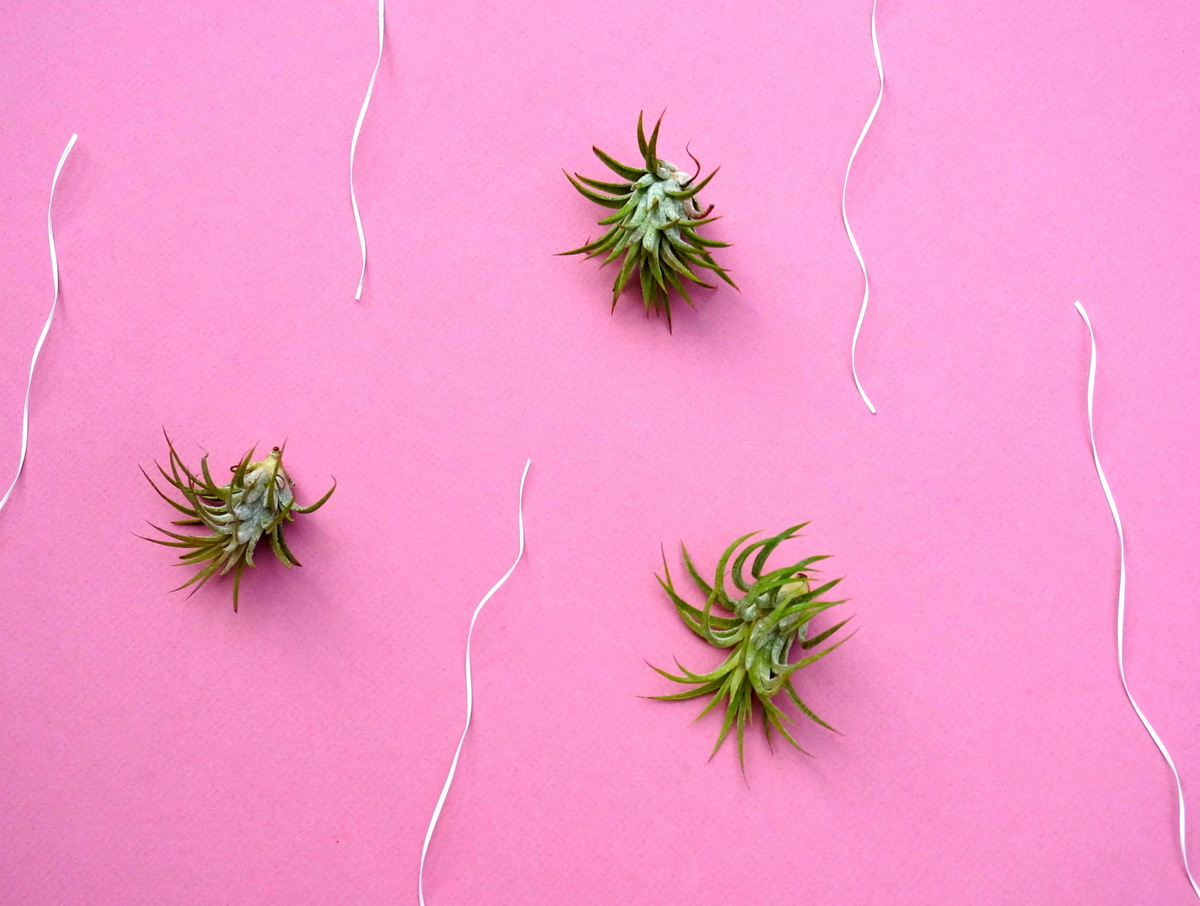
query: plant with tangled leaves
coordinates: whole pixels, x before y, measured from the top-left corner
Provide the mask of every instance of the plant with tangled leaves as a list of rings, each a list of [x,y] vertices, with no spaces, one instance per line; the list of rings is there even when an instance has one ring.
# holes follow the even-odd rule
[[[163,492],[143,469],[143,473],[159,495],[186,518],[174,521],[173,525],[205,527],[209,533],[196,535],[181,534],[151,525],[169,539],[145,538],[155,543],[185,550],[180,556],[181,565],[200,566],[198,572],[176,590],[195,585],[194,593],[215,575],[224,575],[233,569],[233,605],[236,613],[241,579],[245,566],[253,567],[253,552],[259,541],[265,537],[277,559],[289,568],[300,565],[284,539],[284,526],[297,515],[315,512],[329,499],[336,487],[336,481],[325,495],[307,507],[297,507],[293,492],[294,483],[282,466],[283,447],[274,447],[265,459],[253,462],[253,447],[232,470],[233,475],[229,484],[217,485],[210,474],[207,453],[201,458],[199,476],[189,470],[175,450],[168,436],[170,473],[156,464],[164,480],[183,496],[183,502],[176,501]]]
[[[739,761],[744,772],[744,728],[753,721],[753,703],[759,703],[768,745],[775,730],[800,751],[804,751],[783,724],[793,720],[772,700],[783,691],[804,715],[827,729],[834,729],[811,710],[798,695],[793,683],[796,672],[829,654],[850,636],[792,663],[788,658],[795,642],[806,652],[828,640],[849,621],[842,621],[809,638],[809,622],[819,614],[844,602],[821,599],[842,580],[837,578],[813,588],[809,577],[812,565],[828,557],[815,556],[763,573],[771,553],[809,523],[790,527],[772,538],[759,540],[733,553],[757,533],[746,534],[728,547],[721,556],[711,585],[700,576],[683,544],[683,558],[691,577],[707,597],[703,609],[692,606],[677,594],[664,558],[665,578],[657,577],[687,627],[716,648],[732,649],[721,665],[709,673],[693,673],[675,661],[682,673],[678,675],[653,667],[663,677],[694,688],[675,694],[652,697],[661,700],[681,700],[712,695],[700,718],[726,701],[724,720],[712,756],[717,752],[735,723]],[[727,585],[727,573],[740,597],[732,596]],[[744,573],[747,560],[753,555],[748,580]],[[725,613],[713,614],[714,606]]]
[[[700,236],[696,229],[719,218],[710,216],[712,206],[702,210],[696,197],[715,175],[716,169],[701,181],[656,155],[661,115],[648,141],[645,137],[642,118],[639,114],[637,134],[644,165],[636,168],[619,162],[594,145],[594,154],[624,181],[608,182],[564,173],[578,191],[588,199],[607,208],[615,209],[615,213],[599,221],[600,225],[611,227],[600,239],[562,254],[584,254],[588,258],[605,255],[605,265],[625,255],[613,286],[613,310],[621,292],[637,270],[647,316],[651,310],[665,313],[669,329],[671,325],[669,292],[672,287],[692,306],[685,281],[711,289],[716,287],[696,274],[697,268],[709,270],[736,289],[736,284],[713,258],[709,250],[729,245]]]

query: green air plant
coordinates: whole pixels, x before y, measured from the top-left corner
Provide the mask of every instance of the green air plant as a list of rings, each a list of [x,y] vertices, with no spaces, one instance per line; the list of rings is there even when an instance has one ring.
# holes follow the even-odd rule
[[[284,526],[298,514],[310,513],[320,508],[333,494],[337,482],[316,502],[306,507],[297,507],[293,492],[294,483],[282,466],[283,447],[273,447],[265,459],[254,461],[252,448],[232,470],[230,484],[216,485],[209,470],[207,453],[201,458],[199,476],[187,468],[168,437],[170,472],[156,464],[164,480],[182,496],[183,503],[171,498],[142,470],[158,494],[186,518],[174,520],[173,525],[203,527],[208,533],[194,535],[177,533],[151,525],[166,538],[145,538],[165,546],[183,549],[181,565],[196,566],[200,569],[176,591],[194,585],[193,593],[215,576],[233,571],[233,608],[237,612],[240,583],[245,566],[253,567],[253,553],[258,542],[265,536],[278,560],[289,568],[300,565],[284,539]]]
[[[719,218],[710,216],[712,206],[702,210],[696,197],[716,173],[716,169],[701,181],[657,156],[657,146],[662,116],[656,124],[648,141],[645,137],[642,118],[639,114],[637,134],[644,165],[635,167],[620,163],[595,146],[594,154],[623,181],[606,182],[563,172],[582,196],[616,212],[598,222],[610,228],[600,239],[562,254],[584,254],[589,258],[604,255],[604,265],[624,256],[613,290],[612,306],[614,310],[621,292],[637,270],[647,317],[652,307],[656,314],[663,312],[671,327],[669,292],[672,287],[694,308],[686,286],[687,280],[712,290],[715,286],[696,274],[699,267],[708,270],[736,289],[736,284],[714,260],[709,250],[729,245],[702,237],[696,229]],[[699,171],[699,162],[688,152]]]
[[[700,718],[726,701],[724,720],[712,756],[716,753],[736,723],[739,762],[744,772],[744,728],[752,722],[754,702],[759,704],[768,745],[775,730],[800,751],[804,751],[783,724],[795,722],[773,700],[784,691],[802,714],[824,727],[834,730],[805,704],[794,687],[795,674],[840,646],[848,637],[791,663],[788,659],[796,641],[805,652],[817,648],[848,623],[846,619],[809,638],[809,622],[819,614],[844,602],[823,599],[842,579],[834,579],[814,588],[810,582],[813,564],[828,558],[815,555],[765,573],[766,561],[779,544],[794,537],[808,522],[788,528],[779,534],[742,547],[756,532],[738,538],[720,557],[712,585],[700,577],[685,547],[681,546],[685,564],[694,582],[707,597],[702,609],[690,605],[677,594],[663,555],[665,578],[657,577],[687,627],[714,647],[732,650],[713,672],[695,674],[678,663],[679,675],[653,667],[661,676],[693,688],[674,694],[652,697],[661,700],[680,700],[712,695]],[[727,585],[727,576],[742,597],[734,597]],[[753,555],[749,579],[744,574],[747,560]]]

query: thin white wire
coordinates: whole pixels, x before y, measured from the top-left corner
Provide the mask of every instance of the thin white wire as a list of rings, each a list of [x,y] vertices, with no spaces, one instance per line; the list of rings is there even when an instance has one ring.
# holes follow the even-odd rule
[[[842,213],[845,230],[862,272],[864,280],[864,294],[859,314],[853,335],[851,353],[852,375],[859,393],[871,413],[875,414],[876,410],[866,394],[857,374],[856,363],[856,347],[867,309],[869,294],[869,279],[864,259],[849,223],[846,205],[848,183],[853,162],[880,108],[884,91],[884,73],[876,30],[876,12],[877,0],[873,0],[871,15],[871,37],[879,79],[879,92],[875,103],[854,147],[846,168],[842,196]]]
[[[384,14],[385,0],[378,0],[378,29],[379,41],[378,56],[358,118],[354,129],[350,154],[350,189],[353,211],[362,254],[362,268],[355,299],[360,301],[365,277],[367,254],[365,235],[354,189],[354,161],[357,143],[371,97],[382,58],[384,43]]]
[[[61,156],[53,176],[47,218],[49,247],[54,287],[54,296],[50,312],[35,346],[31,361],[23,412],[21,450],[16,472],[13,480],[0,502],[0,510],[4,507],[10,498],[22,471],[28,448],[30,400],[33,378],[36,365],[55,314],[59,293],[59,273],[52,221],[52,211],[54,194],[59,177],[69,154],[78,139],[78,135],[73,132]]]
[[[1115,501],[1100,462],[1096,443],[1093,416],[1093,404],[1097,354],[1094,333],[1090,320],[1082,304],[1076,300],[1075,306],[1088,328],[1091,342],[1091,353],[1087,393],[1089,431],[1096,470],[1116,527],[1120,549],[1120,566],[1118,596],[1117,631],[1117,653],[1120,676],[1125,693],[1134,711],[1168,765],[1174,777],[1178,796],[1179,824],[1179,839],[1185,872],[1195,894],[1200,899],[1200,887],[1191,872],[1187,857],[1185,803],[1180,775],[1165,745],[1133,698],[1127,682],[1124,664],[1124,627],[1126,576],[1125,545],[1122,525]]]
[[[446,800],[455,775],[461,752],[470,726],[473,704],[473,694],[471,664],[471,640],[476,621],[483,607],[511,575],[522,557],[524,548],[523,507],[523,488],[532,460],[527,460],[522,474],[518,498],[518,516],[519,548],[517,557],[507,571],[487,593],[476,607],[470,623],[466,645],[465,666],[466,688],[466,717],[463,731],[454,754],[447,777],[435,807],[424,841],[421,853],[418,882],[419,906],[426,906],[423,891],[423,873],[427,854],[435,827]]]

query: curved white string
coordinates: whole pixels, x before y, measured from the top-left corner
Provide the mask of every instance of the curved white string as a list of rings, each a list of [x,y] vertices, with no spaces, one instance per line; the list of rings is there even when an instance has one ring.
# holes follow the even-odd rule
[[[350,154],[350,189],[353,211],[362,254],[362,268],[355,299],[360,300],[364,282],[367,258],[367,252],[364,231],[354,189],[354,161],[357,143],[371,97],[382,58],[384,43],[384,12],[385,0],[379,0],[378,9],[378,23],[379,45],[377,61],[354,129]]]
[[[851,358],[853,379],[860,395],[872,414],[876,414],[876,409],[868,398],[857,374],[856,365],[856,346],[867,309],[869,294],[869,280],[864,259],[849,223],[846,205],[846,198],[851,168],[857,154],[880,108],[884,90],[884,74],[876,28],[876,12],[877,0],[873,0],[871,16],[871,37],[879,79],[879,92],[875,103],[854,147],[846,168],[842,196],[842,213],[845,230],[862,272],[864,280],[864,294],[852,341]]]
[[[55,314],[59,293],[59,277],[57,257],[52,224],[52,210],[54,194],[58,179],[69,154],[77,140],[78,135],[73,132],[61,156],[53,176],[47,218],[49,247],[54,289],[54,296],[50,312],[35,346],[31,361],[23,412],[21,449],[16,474],[8,489],[0,500],[0,510],[5,506],[14,490],[23,468],[28,447],[30,398],[35,367]]]
[[[1179,838],[1185,871],[1194,892],[1200,899],[1200,887],[1190,871],[1187,857],[1185,803],[1180,775],[1165,745],[1133,698],[1126,679],[1123,651],[1126,573],[1125,548],[1123,530],[1116,504],[1100,462],[1095,437],[1093,414],[1093,404],[1097,354],[1094,333],[1090,320],[1082,304],[1076,300],[1075,306],[1088,328],[1091,342],[1091,353],[1087,393],[1088,422],[1095,467],[1116,527],[1120,549],[1120,563],[1117,623],[1117,652],[1120,677],[1127,697],[1137,716],[1155,744],[1173,774],[1177,788],[1179,816]]]
[[[517,557],[507,571],[487,593],[476,607],[470,623],[466,645],[465,666],[466,688],[466,718],[463,731],[453,757],[447,777],[437,802],[422,846],[418,882],[418,889],[420,906],[425,906],[423,891],[423,872],[427,854],[435,827],[446,800],[455,775],[460,756],[469,728],[472,714],[473,696],[471,665],[471,639],[476,621],[483,607],[511,575],[522,557],[524,548],[523,507],[523,488],[532,461],[527,459],[521,479],[518,500],[518,516],[519,548]]]

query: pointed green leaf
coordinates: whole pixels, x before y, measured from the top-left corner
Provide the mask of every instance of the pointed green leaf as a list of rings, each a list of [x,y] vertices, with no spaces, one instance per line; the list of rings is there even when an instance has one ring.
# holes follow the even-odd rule
[[[575,178],[584,184],[596,189],[624,198],[633,190],[634,185],[628,182],[618,183],[607,182],[593,179],[578,173],[574,173]]]
[[[809,650],[817,646],[830,637],[849,622],[850,618],[848,618],[827,629],[815,636],[801,642],[802,649]]]
[[[632,182],[634,182],[639,179],[645,174],[645,171],[618,162],[596,146],[594,146],[593,151],[597,158],[619,176]]]
[[[717,167],[706,177],[698,183],[693,182],[689,184],[687,188],[679,190],[666,189],[666,193],[677,199],[681,200],[692,198],[700,192],[715,176],[721,167]]]
[[[626,202],[621,198],[617,198],[606,195],[602,195],[597,192],[591,190],[575,180],[571,175],[564,170],[564,174],[581,195],[598,204],[608,208],[619,209],[623,207]]]
[[[664,111],[660,116],[651,134],[645,154],[646,165],[647,171],[656,174],[659,162],[657,155],[657,143]]]

